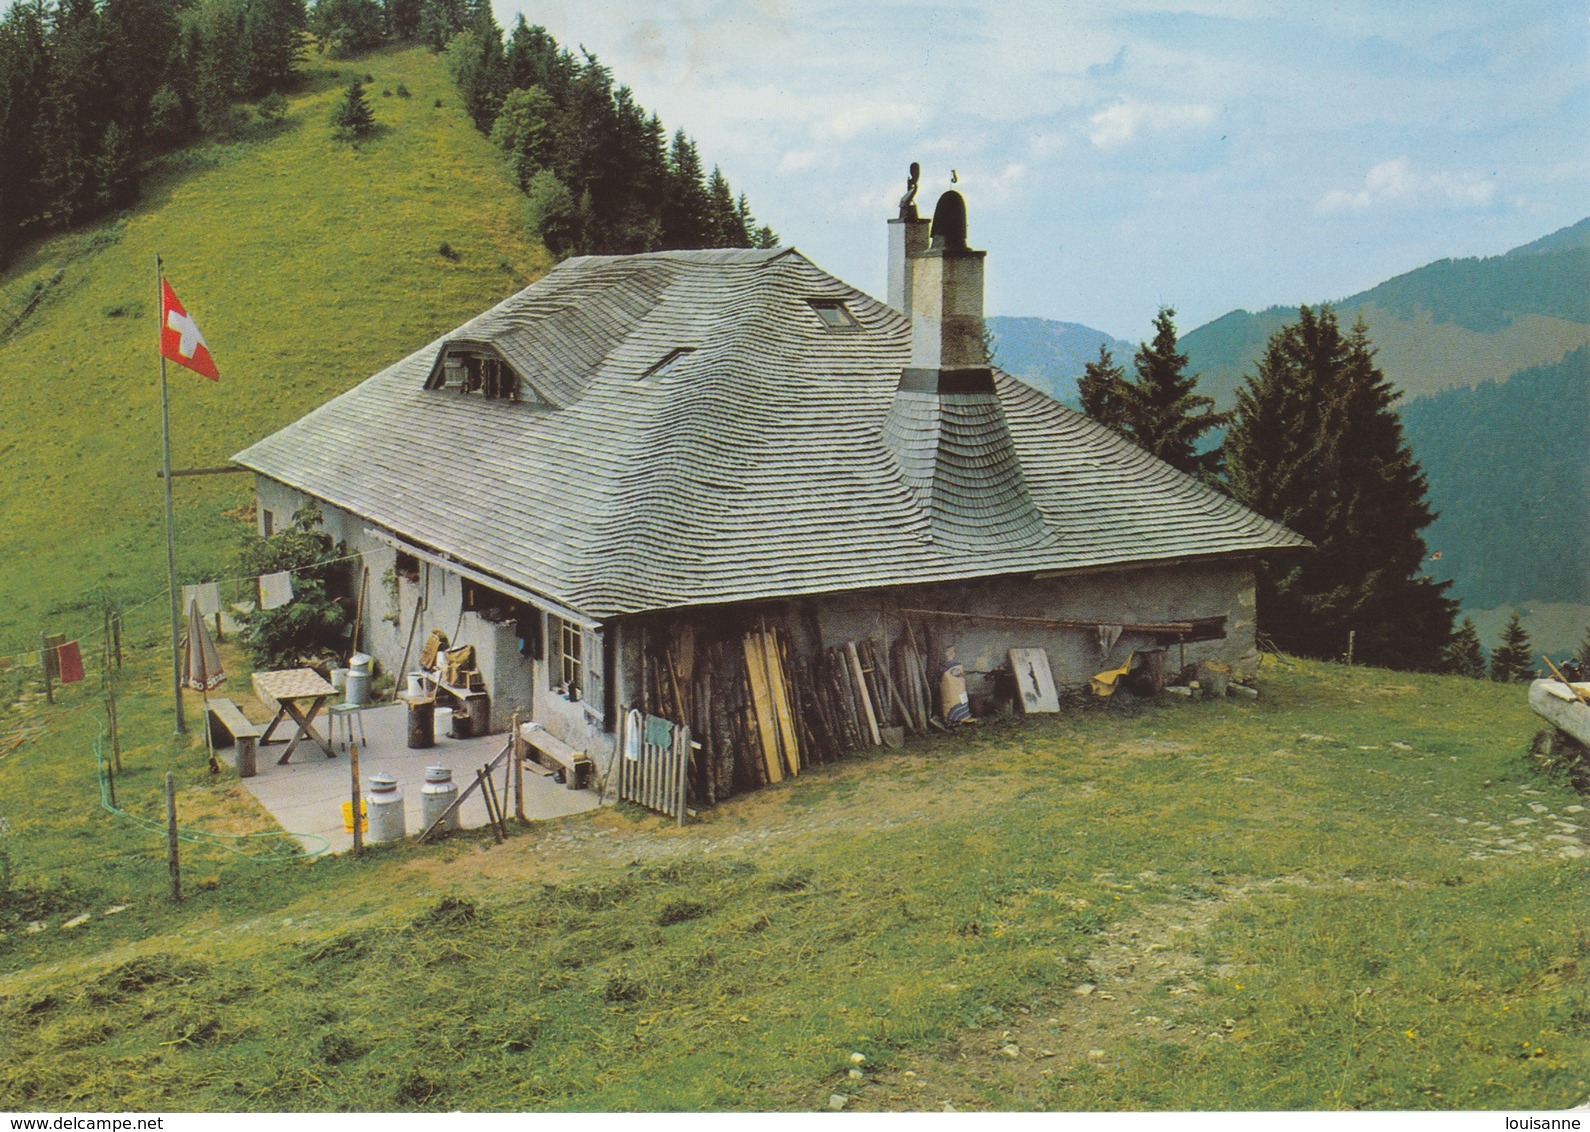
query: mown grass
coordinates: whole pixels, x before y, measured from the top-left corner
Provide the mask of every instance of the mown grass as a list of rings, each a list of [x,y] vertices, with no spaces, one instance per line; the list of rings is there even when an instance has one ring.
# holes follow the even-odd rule
[[[438,61],[423,51],[408,48],[336,65],[316,59],[279,127],[257,126],[241,140],[203,146],[174,155],[148,183],[138,208],[103,225],[27,247],[0,278],[0,327],[22,309],[37,282],[46,296],[0,347],[0,363],[9,377],[0,393],[0,482],[0,555],[10,568],[0,572],[0,656],[36,648],[41,630],[81,636],[98,627],[104,595],[135,602],[164,591],[164,505],[161,492],[155,255],[163,254],[168,277],[209,342],[222,376],[216,385],[174,366],[170,372],[174,464],[211,467],[547,271],[551,260],[535,240],[527,208],[488,142],[473,129]],[[177,481],[178,561],[183,580],[224,576],[244,525],[236,509],[250,497],[249,476]],[[357,148],[333,140],[327,117],[353,73],[374,75],[369,89],[381,131]],[[413,98],[381,96],[402,83]]]
[[[56,893],[39,934],[11,927],[0,945],[0,1040],[16,1053],[0,1069],[0,1106],[11,1108],[618,1110],[821,1109],[837,1091],[855,1108],[1141,1109],[1550,1108],[1583,1102],[1590,1055],[1586,859],[1567,859],[1538,835],[1578,799],[1565,785],[1536,777],[1523,754],[1534,726],[1515,688],[1302,663],[1266,671],[1261,702],[1118,704],[1034,720],[1004,721],[830,768],[721,807],[681,832],[632,808],[542,824],[496,847],[482,832],[350,858],[273,865],[204,845],[187,846],[188,899],[168,904],[160,840],[95,807],[89,721],[70,703],[35,711],[52,729],[0,763],[16,882]],[[167,742],[157,625],[128,674],[123,726],[146,741],[129,746],[122,796],[154,812],[165,768],[182,774],[184,813],[217,830],[268,828],[229,772],[211,782],[200,750]],[[1101,967],[1107,950],[1153,942],[1178,955],[1175,971],[1134,984]],[[1533,851],[1500,852],[1519,828],[1535,835]],[[1180,936],[1153,926],[1185,911],[1194,926]],[[1115,992],[1112,1003],[1072,993],[1084,981]],[[83,910],[95,917],[70,931],[61,922]]]

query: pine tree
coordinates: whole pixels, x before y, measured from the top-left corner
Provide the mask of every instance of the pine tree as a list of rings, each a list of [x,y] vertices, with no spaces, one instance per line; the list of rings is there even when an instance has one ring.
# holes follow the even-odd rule
[[[665,196],[661,215],[664,246],[671,249],[688,249],[709,246],[711,231],[711,208],[698,151],[693,141],[681,130],[675,134],[670,154]]]
[[[491,140],[502,149],[512,165],[521,189],[526,189],[537,172],[549,166],[553,156],[556,107],[548,94],[539,87],[513,90],[508,94],[492,127]]]
[[[1091,419],[1124,436],[1128,433],[1126,414],[1130,390],[1126,388],[1124,369],[1116,363],[1108,346],[1100,344],[1098,359],[1087,363],[1077,385],[1083,413]]]
[[[1533,672],[1532,658],[1533,650],[1527,631],[1523,628],[1519,614],[1515,610],[1503,631],[1501,646],[1492,651],[1490,675],[1492,680],[1499,682],[1516,682],[1529,679]]]
[[[1367,663],[1404,668],[1439,668],[1451,636],[1456,603],[1443,595],[1447,586],[1420,574],[1427,550],[1420,532],[1434,517],[1426,501],[1427,483],[1404,440],[1395,405],[1397,396],[1376,364],[1366,330],[1361,324],[1344,338],[1329,306],[1316,311],[1304,306],[1297,321],[1272,335],[1257,371],[1239,392],[1236,420],[1225,442],[1228,483],[1233,498],[1311,539],[1316,550],[1264,563],[1259,576],[1259,627],[1285,649],[1323,658],[1341,654],[1351,631],[1356,633],[1355,654]]]
[[[369,135],[375,127],[373,111],[366,97],[362,81],[356,78],[348,87],[342,100],[335,109],[333,115],[334,134],[339,140],[354,141]]]
[[[301,48],[301,35],[308,21],[303,0],[248,0],[242,16],[239,47],[239,71],[236,84],[237,92],[245,97],[254,98],[284,87],[291,79],[296,69]],[[369,42],[372,47],[379,43],[381,20],[379,10],[374,10],[374,39]],[[361,0],[373,9],[373,0]],[[352,5],[360,0],[343,0]]]
[[[308,19],[308,29],[317,41],[317,48],[336,58],[364,53],[380,45],[387,36],[389,13],[377,0],[316,0]]]
[[[1466,616],[1446,651],[1445,671],[1475,679],[1484,679],[1487,673],[1486,655],[1481,643],[1477,630],[1471,618]]]
[[[731,186],[719,167],[715,166],[708,182],[708,194],[711,217],[710,246],[719,247],[749,247],[750,235],[742,221]]]
[[[1189,358],[1178,351],[1173,308],[1161,308],[1154,321],[1155,333],[1152,342],[1141,344],[1135,356],[1136,381],[1130,384],[1126,407],[1126,421],[1129,437],[1142,448],[1183,472],[1212,478],[1220,469],[1219,449],[1198,453],[1199,442],[1207,432],[1230,423],[1231,413],[1215,412],[1213,399],[1195,393],[1198,375],[1184,373]]]

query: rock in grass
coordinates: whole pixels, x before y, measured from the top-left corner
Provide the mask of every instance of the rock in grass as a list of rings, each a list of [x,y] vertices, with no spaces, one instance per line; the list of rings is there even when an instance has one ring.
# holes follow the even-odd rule
[[[69,920],[62,924],[63,930],[69,930],[88,922],[91,917],[89,913],[84,913]]]
[[[829,1107],[831,1110],[838,1111],[845,1108],[850,1098],[844,1094],[834,1093],[829,1097]]]
[[[850,1061],[854,1064],[859,1065],[865,1063],[867,1059],[863,1053],[857,1052],[852,1052],[850,1055]]]
[[[1082,983],[1073,988],[1073,993],[1080,996],[1087,996],[1093,994],[1096,988],[1094,984],[1090,983]]]

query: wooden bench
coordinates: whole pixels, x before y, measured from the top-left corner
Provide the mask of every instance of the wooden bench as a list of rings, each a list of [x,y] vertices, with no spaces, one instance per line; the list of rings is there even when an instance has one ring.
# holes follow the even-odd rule
[[[564,769],[567,787],[572,790],[582,788],[588,781],[594,765],[585,752],[574,748],[535,723],[527,723],[520,726],[520,739],[540,754],[545,756]]]
[[[235,763],[241,777],[255,776],[257,744],[263,729],[248,719],[232,700],[224,698],[208,699],[209,730],[212,744],[216,746],[236,745]]]
[[[486,691],[447,684],[432,672],[421,672],[421,679],[433,689],[433,694],[443,700],[443,707],[450,703],[456,706],[469,720],[468,734],[472,736],[484,736],[490,732],[490,696]]]

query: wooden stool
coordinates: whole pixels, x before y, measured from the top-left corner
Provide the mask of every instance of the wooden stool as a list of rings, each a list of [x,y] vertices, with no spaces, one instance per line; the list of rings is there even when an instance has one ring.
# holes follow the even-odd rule
[[[353,741],[355,724],[357,725],[358,739],[361,746],[367,748],[368,744],[362,719],[363,705],[345,704],[331,705],[327,710],[330,718],[330,743],[336,745],[339,719],[342,725],[344,750],[347,750]]]

